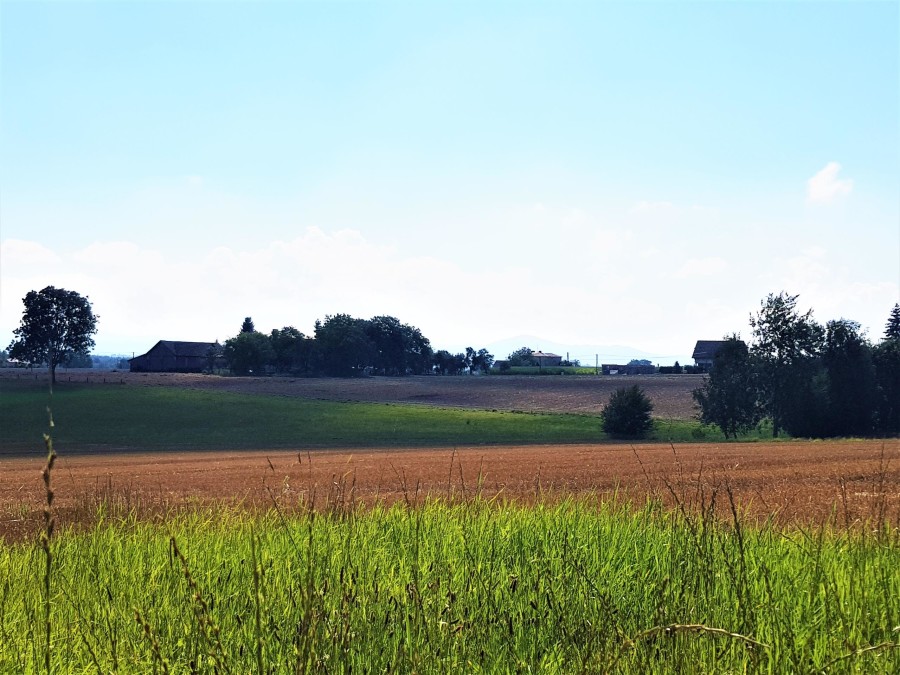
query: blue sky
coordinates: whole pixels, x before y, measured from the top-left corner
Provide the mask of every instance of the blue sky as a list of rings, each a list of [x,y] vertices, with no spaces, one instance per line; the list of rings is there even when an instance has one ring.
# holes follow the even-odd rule
[[[101,318],[97,352],[143,352],[158,339],[227,339],[250,314],[262,331],[290,324],[311,333],[314,320],[341,311],[364,317],[389,313],[420,327],[437,347],[481,346],[523,333],[565,344],[626,344],[661,357],[689,354],[695,340],[749,331],[747,319],[768,292],[795,292],[820,321],[842,317],[859,320],[876,339],[900,293],[900,17],[897,2],[438,3],[4,2],[0,6],[0,343],[8,344],[26,291],[52,284],[88,294]]]

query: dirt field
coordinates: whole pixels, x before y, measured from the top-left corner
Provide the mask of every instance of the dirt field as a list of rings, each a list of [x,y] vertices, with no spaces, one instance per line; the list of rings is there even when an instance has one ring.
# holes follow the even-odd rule
[[[327,400],[412,403],[449,407],[462,407],[533,412],[569,412],[597,414],[608,400],[611,393],[620,387],[638,384],[654,402],[654,417],[687,419],[696,414],[690,392],[702,384],[702,376],[689,375],[669,376],[509,376],[451,377],[426,376],[397,378],[377,377],[353,379],[333,378],[245,378],[187,374],[113,372],[61,369],[57,374],[58,382],[117,382],[135,386],[180,386],[198,389],[256,393]],[[0,380],[17,377],[46,378],[46,373],[35,374],[24,370],[1,369]]]
[[[900,440],[722,444],[533,446],[447,449],[286,452],[158,453],[97,458],[88,456],[60,457],[52,476],[61,523],[90,521],[101,507],[153,517],[172,509],[221,502],[251,507],[271,505],[273,499],[287,509],[303,503],[327,510],[380,501],[419,503],[428,496],[464,499],[476,495],[525,501],[591,494],[608,497],[616,491],[641,504],[649,494],[694,509],[708,503],[715,490],[721,513],[728,514],[727,488],[750,519],[774,518],[781,523],[820,523],[832,515],[839,526],[883,517],[900,526]],[[45,498],[40,476],[42,459],[10,459],[0,461],[0,536],[13,541],[33,536],[40,525],[40,513]]]

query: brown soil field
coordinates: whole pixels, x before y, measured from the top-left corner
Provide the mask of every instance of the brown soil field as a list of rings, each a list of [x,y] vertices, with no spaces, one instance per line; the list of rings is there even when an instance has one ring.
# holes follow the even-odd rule
[[[690,391],[700,386],[703,376],[691,375],[613,376],[440,376],[344,378],[234,377],[194,374],[140,373],[61,369],[57,373],[58,381],[119,383],[137,386],[170,386],[341,401],[389,402],[425,404],[443,407],[461,407],[532,412],[565,412],[598,414],[615,389],[638,384],[654,403],[653,416],[661,418],[690,418],[696,413]],[[0,379],[17,377],[46,378],[46,372],[35,373],[25,370],[0,369]]]
[[[649,496],[694,511],[716,502],[719,514],[730,517],[729,492],[748,523],[772,519],[781,525],[819,524],[832,519],[837,527],[864,527],[883,521],[900,527],[900,440],[889,440],[661,445],[657,444],[619,444],[399,450],[202,452],[60,457],[53,472],[54,504],[61,525],[94,523],[100,510],[157,519],[179,509],[227,505],[253,509],[277,505],[287,510],[312,507],[328,513],[379,503],[421,504],[427,498],[511,500],[526,503],[571,497],[623,498],[642,505]],[[0,459],[0,538],[13,541],[31,538],[39,531],[45,495],[40,475],[42,459]]]

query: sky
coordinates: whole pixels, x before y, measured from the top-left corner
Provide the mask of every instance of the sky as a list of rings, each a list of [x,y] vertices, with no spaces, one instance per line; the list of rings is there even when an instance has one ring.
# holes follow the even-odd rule
[[[689,356],[696,340],[750,334],[749,319],[769,293],[789,292],[819,320],[856,319],[877,342],[900,289],[900,4],[891,2],[23,2],[0,0],[0,348],[8,344],[21,318],[25,293],[53,284],[88,296],[99,319],[95,354],[142,354],[159,339],[222,341],[237,334],[245,315],[263,332],[289,325],[311,335],[315,321],[340,312],[363,318],[389,314],[420,328],[436,349],[477,348],[520,335],[537,336],[558,345],[592,345],[627,345],[664,363]]]

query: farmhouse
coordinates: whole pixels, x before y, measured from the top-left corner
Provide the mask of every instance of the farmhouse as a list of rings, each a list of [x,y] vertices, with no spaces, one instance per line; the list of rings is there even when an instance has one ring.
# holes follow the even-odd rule
[[[562,357],[558,355],[550,353],[546,353],[541,351],[532,351],[531,356],[539,367],[548,367],[559,366],[561,365]]]
[[[692,357],[695,361],[695,365],[707,371],[712,367],[714,359],[716,355],[726,342],[721,340],[716,341],[704,340],[700,340],[696,342]]]
[[[201,372],[214,364],[221,353],[221,347],[218,342],[193,342],[160,340],[145,354],[129,359],[130,372]]]

